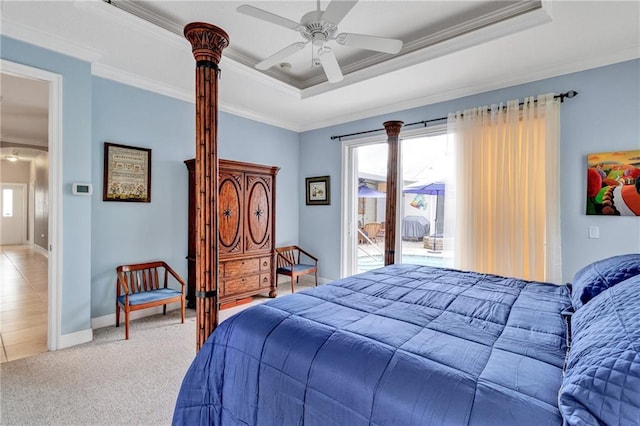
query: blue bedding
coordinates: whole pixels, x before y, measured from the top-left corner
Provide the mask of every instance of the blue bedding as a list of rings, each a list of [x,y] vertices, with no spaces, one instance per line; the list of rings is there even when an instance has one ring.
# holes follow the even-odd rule
[[[565,325],[561,312],[570,306],[568,287],[483,274],[404,264],[385,267],[254,306],[221,323],[197,355],[185,377],[175,407],[173,424],[256,425],[559,425],[563,422],[558,407],[558,397],[566,351]]]
[[[571,348],[568,354],[565,372],[559,396],[560,409],[566,426],[599,425],[640,425],[640,254],[630,254],[604,259],[587,266],[577,273],[574,282],[572,298],[575,311],[571,319]]]

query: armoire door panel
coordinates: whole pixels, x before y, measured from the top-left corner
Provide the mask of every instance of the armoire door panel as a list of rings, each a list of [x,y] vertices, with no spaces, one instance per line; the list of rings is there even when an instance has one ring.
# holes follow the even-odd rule
[[[270,250],[272,245],[271,240],[272,207],[271,202],[271,195],[272,177],[267,175],[255,175],[246,173],[246,184],[247,224],[245,238],[246,242],[245,247],[245,252],[265,250]]]
[[[225,254],[242,253],[243,249],[242,245],[243,237],[243,215],[241,210],[243,197],[241,174],[230,172],[220,172],[219,176],[219,207],[218,211],[219,219],[219,243],[220,253]]]

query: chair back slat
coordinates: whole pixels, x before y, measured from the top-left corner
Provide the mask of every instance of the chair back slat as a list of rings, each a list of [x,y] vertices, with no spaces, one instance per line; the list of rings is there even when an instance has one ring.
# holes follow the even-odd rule
[[[129,273],[130,277],[130,288],[132,293],[137,293],[139,290],[140,282],[139,275],[137,271],[132,271]]]
[[[134,292],[140,292],[142,289],[143,284],[145,280],[144,271],[133,271],[132,274],[134,277],[135,284],[134,288]]]
[[[145,290],[147,279],[145,270],[141,270],[143,271],[138,271],[134,273],[137,275],[137,292],[140,292]]]
[[[117,272],[119,284],[119,294],[129,294],[155,290],[164,287],[168,287],[168,279],[169,271],[163,263],[154,262],[152,263],[133,265],[124,265],[117,268]],[[160,281],[161,277],[159,269],[164,269],[163,282]]]
[[[297,263],[296,258],[296,251],[294,247],[285,247],[277,249],[279,255],[277,258],[277,267],[284,267],[289,266]],[[299,255],[298,257],[297,257],[299,262]]]

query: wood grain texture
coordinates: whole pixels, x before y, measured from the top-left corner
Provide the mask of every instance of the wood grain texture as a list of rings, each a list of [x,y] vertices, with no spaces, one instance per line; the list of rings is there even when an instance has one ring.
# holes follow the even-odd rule
[[[397,166],[398,158],[398,142],[400,132],[404,123],[401,121],[388,121],[383,124],[387,133],[388,153],[387,180],[387,189],[385,226],[386,230],[385,237],[385,253],[384,260],[386,265],[395,264],[396,227],[397,203],[398,185],[398,170]]]
[[[217,140],[218,114],[218,65],[222,55],[222,50],[229,45],[229,38],[225,31],[213,25],[195,21],[185,26],[184,31],[185,38],[190,42],[196,63],[196,80],[195,84],[196,102],[196,165],[195,170],[196,217],[195,221],[196,257],[196,298],[196,349],[198,352],[218,323],[218,208],[217,194],[218,190],[218,163]]]

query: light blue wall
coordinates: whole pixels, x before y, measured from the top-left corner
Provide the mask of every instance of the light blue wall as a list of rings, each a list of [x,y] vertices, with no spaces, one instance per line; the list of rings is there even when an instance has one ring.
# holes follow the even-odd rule
[[[186,278],[188,175],[183,161],[195,157],[195,108],[193,104],[93,76],[88,63],[2,36],[0,55],[4,59],[63,75],[63,151],[62,250],[62,335],[91,329],[91,319],[115,313],[115,269],[118,264],[164,259]],[[219,154],[223,158],[281,167],[276,183],[276,244],[297,243],[298,221],[298,133],[285,130],[228,114],[219,113]],[[152,182],[151,203],[102,202],[104,147],[106,141],[152,149]],[[72,182],[92,182],[94,190],[92,197],[72,196],[71,189]]]
[[[180,274],[186,278],[188,183],[188,176],[184,161],[195,157],[195,108],[193,104],[100,78],[93,77],[93,179],[94,185],[92,230],[92,281],[91,316],[94,318],[114,313],[115,287],[114,275],[116,266],[126,263],[134,263],[160,259],[167,261]],[[297,242],[297,218],[298,134],[226,113],[219,113],[218,144],[220,158],[277,166],[281,168],[276,180],[276,242]],[[104,141],[152,149],[152,184],[151,203],[102,202],[104,147]]]
[[[61,335],[90,329],[90,306],[88,302],[91,296],[90,284],[91,270],[91,201],[89,197],[73,196],[71,192],[72,182],[90,182],[92,177],[91,148],[91,64],[2,36],[0,54],[3,59],[48,71],[61,75],[63,79],[63,116],[62,176],[63,194],[61,209],[63,232],[59,237],[62,244],[62,282]],[[61,250],[58,246],[52,250]]]
[[[132,87],[101,78],[93,77],[93,152],[92,156],[94,193],[92,199],[92,245],[91,310],[93,318],[114,313],[115,307],[115,269],[117,265],[160,260],[164,260],[186,279],[188,181],[187,170],[183,161],[194,156],[195,127],[194,123],[195,111],[193,104]],[[104,142],[147,148],[152,149],[151,203],[103,202]]]
[[[135,263],[161,259],[166,261],[181,275],[186,278],[188,178],[184,160],[195,157],[195,105],[104,79],[95,77],[93,81],[93,195],[92,241],[91,314],[92,318],[114,313],[115,287],[114,274],[116,266],[126,263]],[[296,242],[298,230],[297,189],[298,163],[298,134],[226,113],[219,113],[218,152],[220,158],[277,166],[281,168],[276,179],[276,242]],[[152,149],[151,203],[102,202],[104,141]]]
[[[612,255],[640,251],[640,221],[634,217],[601,217],[585,215],[586,191],[586,155],[593,152],[640,149],[640,60],[627,62],[512,87],[341,125],[307,132],[301,134],[300,159],[300,181],[306,176],[331,175],[331,206],[306,206],[301,201],[299,219],[299,243],[313,252],[322,253],[321,276],[332,279],[339,278],[340,269],[341,156],[341,142],[330,140],[330,136],[379,128],[388,120],[401,120],[406,123],[445,116],[450,112],[543,93],[576,90],[580,95],[563,103],[561,115],[561,189],[561,210],[563,255],[563,279],[570,282],[577,270],[588,263]],[[600,239],[588,239],[588,226],[600,226]],[[298,187],[300,199],[304,201],[304,184]]]

